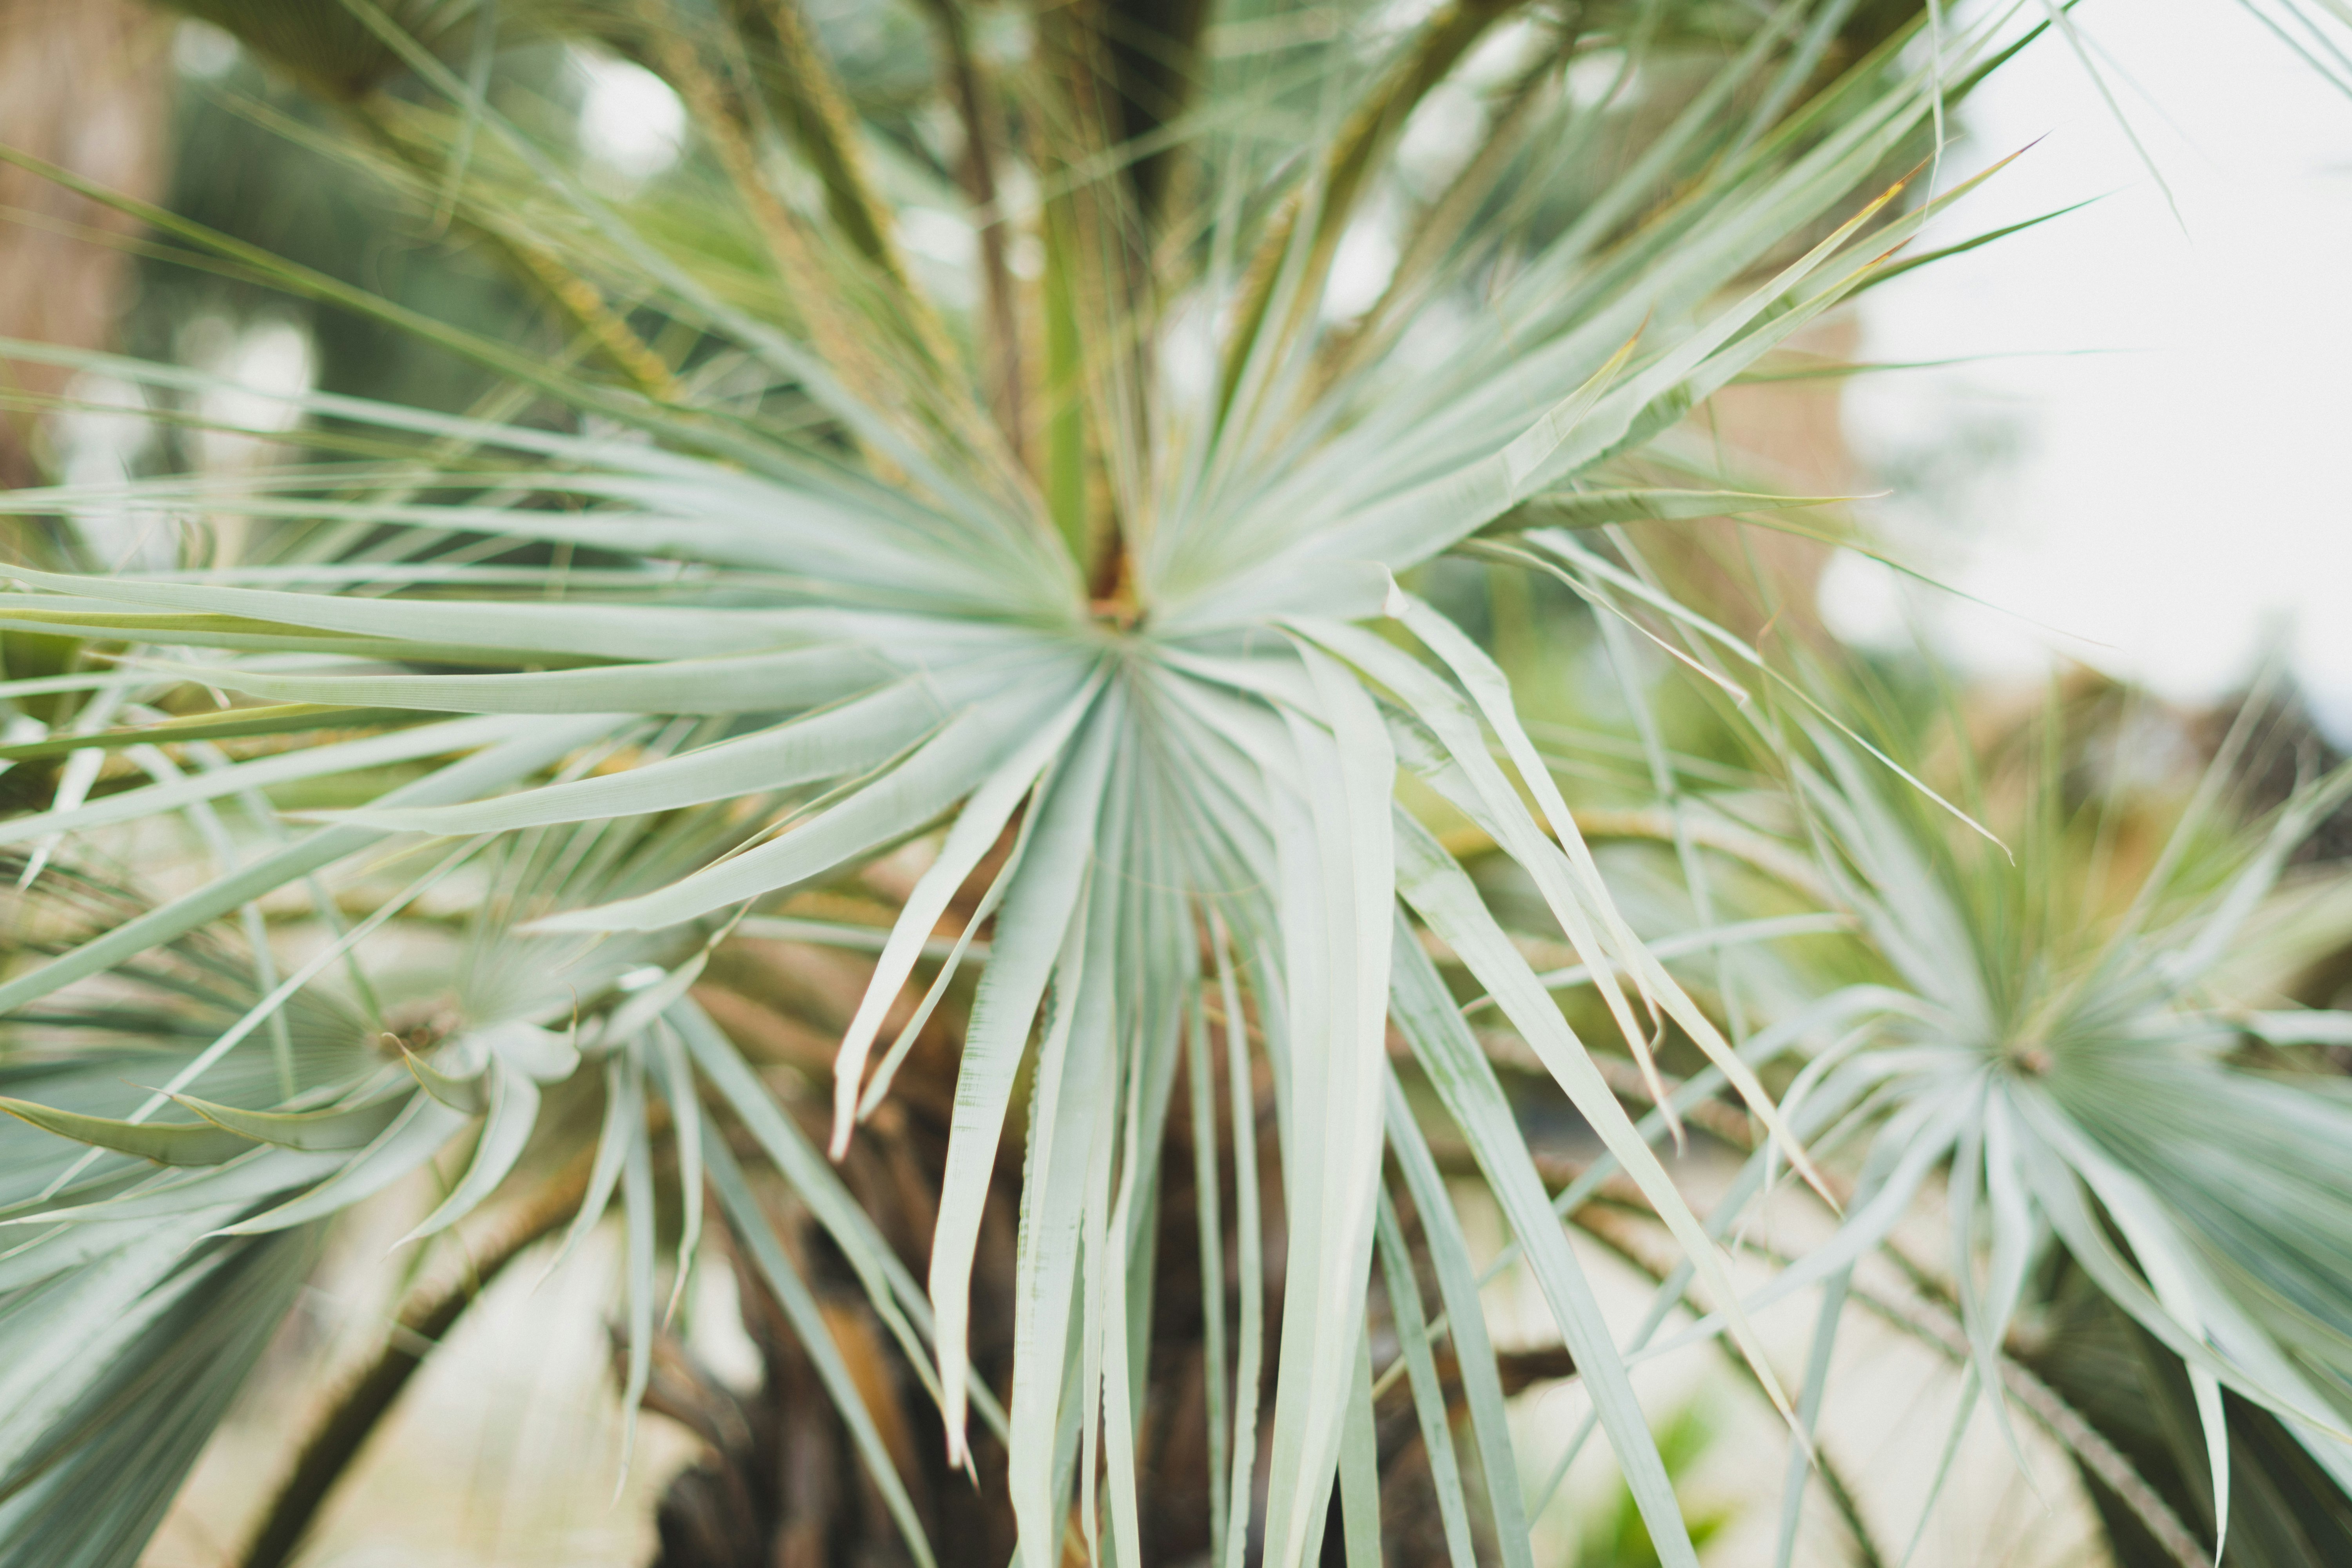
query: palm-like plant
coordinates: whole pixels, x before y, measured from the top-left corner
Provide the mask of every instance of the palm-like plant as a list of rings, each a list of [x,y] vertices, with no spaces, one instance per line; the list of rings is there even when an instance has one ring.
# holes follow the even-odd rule
[[[1838,752],[1829,752],[1843,788],[1816,780],[1811,793],[1844,893],[1898,984],[1882,997],[1853,994],[1854,1054],[1814,1058],[1800,1127],[1829,1140],[1867,1131],[1869,1153],[1838,1237],[1782,1275],[1769,1294],[1827,1284],[1811,1376],[1824,1374],[1854,1260],[1880,1243],[1931,1172],[1944,1172],[1955,1292],[1970,1356],[1961,1423],[1981,1392],[2000,1389],[2002,1349],[2055,1245],[2111,1303],[2181,1363],[2203,1439],[2209,1489],[2196,1499],[2220,1552],[2232,1512],[2227,1389],[2273,1413],[2339,1491],[2352,1482],[2352,1448],[2345,1445],[2347,1221],[2338,1151],[2352,1133],[2352,1103],[2338,1083],[2278,1076],[2283,1061],[2249,1062],[2245,1046],[2305,1047],[2343,1034],[2343,1014],[2273,1009],[2287,973],[2266,954],[2286,933],[2248,942],[2290,854],[2345,797],[2352,774],[2310,781],[2252,834],[2215,809],[2259,699],[2151,858],[2137,868],[2116,850],[2119,815],[2111,797],[2069,798],[2065,738],[2051,721],[2006,795],[2026,866],[2022,873],[1921,827]],[[2340,1518],[2296,1526],[2318,1553],[2349,1540]],[[2200,1550],[2175,1521],[2141,1521],[2174,1556]],[[2274,1560],[2260,1512],[2233,1556]]]
[[[9,510],[82,518],[201,518],[184,571],[95,574],[13,566],[0,626],[115,654],[114,666],[10,682],[10,700],[83,699],[53,734],[11,747],[19,766],[66,757],[39,808],[0,824],[25,848],[27,920],[78,845],[149,819],[184,816],[208,836],[213,874],[0,980],[0,1011],[69,1007],[243,919],[234,1024],[181,1025],[153,1093],[95,1087],[106,1047],[26,1012],[27,1044],[93,1082],[10,1105],[26,1160],[0,1332],[25,1393],[5,1415],[7,1540],[23,1561],[125,1562],[193,1455],[241,1364],[214,1354],[201,1391],[142,1373],[268,1319],[302,1255],[289,1242],[472,1134],[470,1156],[418,1234],[445,1228],[535,1166],[582,1173],[574,1235],[621,1193],[628,1239],[629,1403],[644,1390],[661,1292],[656,1188],[681,1194],[676,1301],[712,1194],[821,1378],[916,1562],[934,1553],[885,1444],[739,1152],[755,1147],[798,1194],[935,1396],[951,1460],[976,1417],[1001,1434],[1002,1487],[1032,1568],[1060,1561],[1074,1527],[1087,1551],[1143,1562],[1141,1462],[1158,1205],[1180,1079],[1187,1080],[1208,1329],[1209,1537],[1220,1562],[1316,1560],[1336,1489],[1349,1556],[1378,1551],[1373,1350],[1395,1353],[1419,1411],[1447,1538],[1466,1563],[1473,1506],[1454,1460],[1417,1268],[1433,1271],[1480,1462],[1474,1500],[1507,1563],[1529,1561],[1526,1508],[1470,1256],[1423,1123],[1441,1107],[1509,1223],[1664,1563],[1696,1559],[1630,1376],[1454,983],[1473,984],[1507,1020],[1673,1237],[1766,1393],[1801,1424],[1821,1377],[1785,1395],[1748,1327],[1718,1238],[1655,1152],[1677,1116],[1654,1060],[1671,1031],[1764,1129],[1774,1159],[1826,1186],[1808,1136],[1901,1100],[1848,1225],[1775,1289],[1836,1279],[1956,1146],[1959,1195],[1990,1155],[1994,1284],[1964,1287],[1981,1376],[2037,1244],[2022,1180],[2066,1247],[2185,1357],[2200,1392],[2226,1381],[2321,1452],[2347,1279],[2326,1258],[2290,1279],[2208,1226],[2209,1250],[2177,1286],[2123,1176],[2147,1129],[2110,1118],[2068,1144],[2038,1095],[1995,1112],[1983,1075],[2011,1071],[1924,931],[1874,785],[1804,682],[1657,587],[1628,521],[1769,511],[1795,499],[1726,490],[1679,433],[1685,415],[1827,310],[1897,268],[1897,252],[1954,197],[1906,198],[1945,108],[2018,41],[2006,13],[1968,25],[1888,7],[1458,5],[1401,28],[1349,9],[1079,5],[1045,11],[1009,58],[942,4],[929,14],[955,121],[944,143],[864,121],[792,0],[678,7],[525,7],[516,31],[586,33],[675,87],[700,136],[673,183],[603,195],[494,91],[497,11],[350,2],[321,32],[268,6],[205,8],[348,105],[360,132],[327,147],[414,196],[454,210],[546,291],[568,342],[467,335],[166,214],[141,210],[170,245],[207,263],[411,330],[502,383],[464,416],[322,394],[299,395],[312,460],[9,497]],[[1634,931],[1509,683],[1411,574],[1449,552],[1566,582],[1610,627],[1668,638],[1717,688],[1759,700],[1765,773],[1822,824],[1816,857],[1906,993],[1838,994],[1754,1034],[1695,995]],[[857,943],[861,930],[784,910],[794,897],[919,838],[929,844],[837,1046],[830,1152],[840,1158],[928,1025],[961,1015],[928,1279],[920,1287],[692,990],[738,931]],[[1375,302],[1342,315],[1330,302],[1346,237],[1414,190],[1400,142],[1416,106],[1474,58],[1501,74]],[[980,1222],[1009,1126],[1025,1135],[1009,1384],[1000,1407],[966,1358]],[[395,845],[406,883],[345,927],[324,889],[298,968],[272,954],[257,904]],[[477,887],[444,975],[404,997],[371,978],[370,944],[437,888]],[[896,209],[962,191],[982,286],[951,309],[898,246]],[[1883,1011],[1943,1043],[1815,1059],[1785,1113],[1758,1075],[1829,1018]],[[1226,1220],[1214,1138],[1254,1119],[1251,1061],[1269,1069],[1278,1184],[1231,1137],[1241,1282],[1227,1368]],[[1639,1125],[1551,993],[1573,981],[1660,1110]],[[10,344],[25,359],[105,369],[164,399],[202,392],[198,372]],[[1709,858],[1665,752],[1649,753],[1703,922]],[[1433,828],[1450,823],[1503,858],[1538,928],[1489,895]],[[100,1440],[167,1401],[176,1448],[125,1468]],[[321,984],[348,990],[364,1045],[306,1055]],[[99,1484],[136,1488],[139,1508],[102,1542],[78,1522]],[[346,780],[342,803],[279,823],[261,791]],[[237,800],[279,837],[238,842],[212,803]],[[1256,1289],[1278,1213],[1278,1331]],[[1564,944],[1575,975],[1538,973],[1528,938]],[[120,755],[151,781],[102,790]]]

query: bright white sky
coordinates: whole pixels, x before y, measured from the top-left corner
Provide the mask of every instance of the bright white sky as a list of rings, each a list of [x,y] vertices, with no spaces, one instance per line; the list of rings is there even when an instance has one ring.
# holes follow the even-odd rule
[[[1906,616],[1969,669],[1997,678],[2037,671],[2056,650],[2190,700],[2217,697],[2243,680],[2266,648],[2283,646],[2332,735],[2352,740],[2352,104],[2230,0],[2090,0],[2074,12],[2111,89],[2177,197],[2186,233],[2063,40],[2045,39],[1982,88],[1965,111],[1972,138],[1948,159],[1946,183],[2042,138],[1940,225],[1938,244],[2107,192],[2095,206],[1892,283],[1863,302],[1865,360],[1912,361],[1993,353],[2031,356],[1857,378],[1847,391],[1847,425],[1859,450],[1908,489],[1876,512],[1897,555],[2017,616],[1990,614],[1848,556],[1824,586],[1831,624],[1857,641],[1905,638]],[[1922,476],[1914,456],[1990,435],[2010,449]]]

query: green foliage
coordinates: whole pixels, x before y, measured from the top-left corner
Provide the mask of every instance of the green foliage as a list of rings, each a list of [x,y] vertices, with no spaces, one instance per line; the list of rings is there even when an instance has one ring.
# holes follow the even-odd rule
[[[44,934],[2,974],[6,1213],[31,1238],[0,1256],[0,1562],[128,1562],[280,1311],[304,1258],[293,1237],[448,1157],[443,1196],[407,1240],[584,1165],[571,1241],[618,1194],[626,1244],[625,1401],[696,1252],[707,1189],[837,1409],[912,1562],[932,1561],[922,1522],[853,1368],[752,1182],[772,1173],[824,1227],[964,1456],[974,1416],[1002,1434],[1024,1568],[1063,1562],[1073,1530],[1124,1563],[1150,1555],[1138,1392],[1153,1351],[1158,1194],[1188,1057],[1192,1105],[1214,1109],[1218,1046],[1235,1126],[1263,1063],[1281,1156],[1278,1179],[1234,1149],[1243,1281],[1208,1536],[1236,1567],[1317,1561],[1335,1487],[1351,1561],[1378,1551],[1372,1350],[1392,1330],[1433,1452],[1452,1429],[1395,1201],[1409,1194],[1479,1454],[1475,1483],[1432,1459],[1457,1564],[1475,1518],[1510,1565],[1530,1559],[1496,1352],[1434,1143],[1458,1135],[1525,1258],[1612,1446],[1629,1499],[1616,1544],[1692,1568],[1706,1521],[1685,1516],[1630,1368],[1694,1288],[1712,1311],[1684,1341],[1718,1333],[1800,1426],[1816,1415],[1850,1275],[1939,1171],[1950,1171],[1954,1278],[1979,1389],[2001,1386],[2002,1335],[2060,1248],[2181,1363],[2227,1496],[2223,1391],[2271,1414],[2341,1486],[2352,1372],[2352,1212],[2329,1161],[2352,1128],[2334,1089],[2254,1075],[2225,1058],[2334,1016],[2264,1011],[2201,990],[2340,784],[2317,785],[2220,870],[2184,849],[2147,876],[2147,897],[2101,926],[2063,906],[2076,881],[2034,826],[2014,869],[1816,692],[1824,683],[1669,592],[1627,525],[1822,502],[1694,464],[1675,432],[1715,392],[1902,265],[1899,248],[1969,189],[1909,187],[1943,115],[2033,18],[2004,12],[1964,24],[1887,6],[934,7],[937,115],[835,65],[831,38],[791,1],[527,10],[514,37],[594,36],[671,84],[691,114],[688,158],[654,187],[624,190],[550,136],[501,75],[492,6],[204,7],[256,55],[344,105],[342,137],[277,117],[320,157],[446,214],[545,310],[510,323],[457,322],[186,216],[115,199],[161,246],[326,311],[412,337],[491,387],[466,412],[349,391],[299,391],[283,461],[173,467],[0,497],[51,552],[5,568],[13,916]],[[838,1045],[829,1118],[835,1160],[887,1100],[919,1035],[952,992],[959,1070],[927,1277],[919,1284],[693,987],[741,921],[824,935],[794,901],[921,843]],[[1422,590],[1465,556],[1565,589],[1625,681],[1634,731],[1612,759],[1523,721],[1515,675]],[[1682,1251],[1639,1342],[1621,1345],[1559,1221],[1621,1172]],[[1723,1238],[1783,1166],[1827,1191],[1821,1161],[1864,1150],[1837,1237],[1757,1294],[1734,1282]],[[1460,995],[1473,986],[1606,1154],[1557,1194]],[[967,1350],[983,1215],[999,1161],[1022,1145],[1010,1386],[975,1375]],[[143,388],[159,417],[266,435],[202,368],[6,344],[10,355]],[[1603,862],[1580,826],[1575,764],[1621,765],[1675,848],[1671,868]],[[1702,1215],[1658,1152],[1718,1097],[1764,1130],[1731,1200]],[[1738,766],[1669,752],[1627,629],[1688,669]],[[1804,1384],[1784,1392],[1747,1322],[1753,1308],[1824,1286],[1824,1328]],[[196,520],[174,570],[50,570],[122,521]],[[1416,110],[1444,82],[1485,83],[1475,137],[1433,176],[1402,153]],[[1370,305],[1334,296],[1349,231],[1391,202],[1414,215],[1396,270]],[[173,874],[109,922],[69,910],[112,846],[172,845]],[[910,209],[953,207],[981,275],[960,300],[908,257]],[[1727,952],[1857,928],[1865,981]],[[1279,1219],[1279,1333],[1256,1300],[1266,1226]],[[273,918],[316,939],[281,973]]]
[[[2238,1059],[2247,1037],[2280,1045],[2336,1037],[2339,1014],[2250,1010],[2245,977],[2222,974],[2294,847],[2352,791],[2352,773],[2306,784],[2257,837],[2232,832],[2213,801],[2237,748],[2231,745],[2147,865],[2117,864],[2112,800],[2070,801],[2063,762],[2065,738],[2052,717],[2011,793],[2021,864],[2016,867],[1921,827],[1915,804],[1885,800],[1863,771],[1829,752],[1839,789],[1816,781],[1813,801],[1847,890],[1898,987],[1877,1023],[1879,1047],[1822,1068],[1798,1123],[1830,1143],[1870,1130],[1864,1173],[1840,1237],[1786,1272],[1769,1295],[1826,1280],[1834,1302],[1856,1257],[1880,1240],[1929,1172],[1945,1165],[1953,1279],[1974,1354],[1962,1422],[1980,1392],[1999,1388],[2000,1347],[2026,1300],[2030,1274],[2053,1240],[2125,1315],[2183,1364],[2209,1465],[2206,1516],[2228,1516],[2231,1480],[2224,1389],[2273,1414],[2339,1489],[2352,1482],[2352,1458],[2341,1440],[2351,1339],[2343,1286],[2352,1228],[2336,1168],[2352,1128],[2352,1100],[2337,1083],[2283,1079]],[[1827,1356],[1835,1312],[1826,1309],[1815,1364]]]
[[[1572,1568],[1654,1568],[1661,1562],[1633,1496],[1621,1487],[1606,1510],[1598,1513],[1583,1534]],[[1672,1414],[1659,1436],[1659,1449],[1670,1475],[1685,1475],[1704,1457],[1717,1437],[1706,1411],[1698,1405],[1689,1405]],[[1685,1500],[1685,1510],[1694,1545],[1703,1547],[1735,1517],[1728,1510],[1696,1511]]]

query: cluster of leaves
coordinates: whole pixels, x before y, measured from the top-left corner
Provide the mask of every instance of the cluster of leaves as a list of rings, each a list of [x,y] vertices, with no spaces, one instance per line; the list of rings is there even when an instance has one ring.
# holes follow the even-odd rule
[[[537,289],[561,342],[476,335],[128,197],[158,250],[413,333],[497,379],[465,414],[296,392],[298,459],[59,486],[5,498],[30,521],[0,596],[10,650],[72,641],[55,672],[7,679],[9,764],[55,764],[33,807],[0,822],[45,958],[0,976],[0,1011],[16,1018],[7,1221],[28,1239],[0,1256],[0,1539],[10,1561],[119,1563],[134,1552],[281,1311],[308,1257],[302,1238],[466,1138],[463,1171],[415,1235],[584,1161],[574,1239],[619,1195],[627,1234],[627,1394],[646,1387],[659,1287],[659,1189],[674,1191],[674,1305],[698,1243],[707,1189],[831,1396],[917,1563],[934,1558],[864,1395],[740,1152],[753,1148],[839,1248],[963,1457],[976,1418],[999,1436],[1024,1564],[1059,1562],[1072,1529],[1097,1554],[1147,1557],[1139,1391],[1153,1345],[1156,1214],[1173,1104],[1187,1072],[1193,1128],[1254,1121],[1253,1059],[1271,1081],[1279,1173],[1233,1139],[1233,1236],[1213,1140],[1195,1139],[1208,1378],[1210,1539],[1221,1562],[1315,1561],[1335,1493],[1351,1561],[1380,1533],[1374,1350],[1409,1376],[1450,1551],[1528,1563],[1528,1501],[1434,1128],[1450,1121],[1508,1224],[1662,1563],[1696,1568],[1694,1544],[1630,1368],[1695,1289],[1766,1394],[1801,1428],[1816,1415],[1854,1262],[1948,1169],[1955,1279],[1977,1387],[2011,1376],[2001,1337],[2053,1243],[2187,1367],[2227,1518],[2225,1387],[2276,1416],[2341,1486],[2352,1211],[2325,1155],[2352,1129],[2339,1099],[2251,1076],[2216,1053],[2334,1024],[2218,1013],[2200,990],[2328,789],[2302,800],[2220,893],[2179,891],[2169,863],[2089,959],[2065,945],[2062,867],[2028,844],[2034,879],[1949,848],[1960,817],[1810,695],[1819,684],[1663,588],[1626,523],[1738,513],[1760,519],[1806,500],[1726,487],[1683,441],[1685,416],[1795,333],[1903,266],[1899,252],[1968,186],[1910,195],[1899,174],[1933,147],[1945,111],[2013,49],[2067,24],[1844,2],[1521,7],[1465,0],[1405,25],[1377,8],[1071,5],[1013,30],[985,11],[929,10],[943,115],[855,92],[793,3],[198,8],[347,113],[330,138],[286,124],[424,210],[446,211]],[[874,972],[837,1045],[829,1152],[837,1159],[936,1018],[958,1020],[952,1121],[921,1284],[692,989],[737,932],[869,941]],[[1449,552],[1563,585],[1631,680],[1646,781],[1691,920],[1641,935],[1507,677],[1412,575]],[[588,35],[667,79],[691,113],[691,160],[656,191],[603,189],[498,89],[518,39]],[[1560,1221],[1619,1173],[1682,1250],[1635,1344],[1620,1344]],[[1833,1187],[1819,1152],[1867,1146],[1837,1237],[1756,1295],[1737,1285],[1723,1239],[1781,1168]],[[1871,981],[1814,989],[1760,1022],[1727,961],[1703,999],[1677,953],[1858,923]],[[1629,632],[1665,647],[1752,755],[1751,788],[1698,789],[1648,718]],[[1561,1192],[1546,1178],[1463,997],[1493,1008],[1606,1148]],[[1002,1400],[972,1374],[968,1340],[982,1221],[1009,1128],[1026,1137]],[[1658,1149],[1719,1097],[1764,1130],[1731,1198],[1702,1215]],[[181,886],[98,930],[48,912],[108,847],[171,843]],[[1455,78],[1489,82],[1471,142],[1418,193],[1399,149],[1421,105]],[[964,213],[982,286],[951,306],[896,238],[917,198]],[[886,929],[811,914],[817,890],[912,840],[930,847]],[[1387,202],[1417,207],[1393,276],[1353,315],[1330,303],[1342,244]],[[1825,1290],[1819,1351],[1782,1392],[1747,1315],[1784,1294]],[[376,953],[429,897],[465,889],[473,912],[404,995]],[[7,344],[11,357],[105,374],[166,410],[221,385],[200,370]],[[89,571],[82,540],[125,519],[173,527],[188,543],[176,571]],[[1819,903],[1728,926],[1726,858],[1797,868]],[[1450,1341],[1476,1484],[1454,1458],[1435,1345]],[[296,919],[316,940],[282,974],[268,924]],[[1279,1220],[1278,1317],[1256,1287]],[[121,1088],[123,1052],[152,1057],[153,1090]],[[1670,1087],[1658,1066],[1669,1035],[1693,1070]]]

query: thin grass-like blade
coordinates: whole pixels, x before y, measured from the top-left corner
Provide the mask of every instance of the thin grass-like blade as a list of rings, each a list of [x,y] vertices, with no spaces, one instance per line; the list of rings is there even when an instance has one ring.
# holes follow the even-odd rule
[[[964,710],[889,770],[815,816],[770,841],[688,876],[656,892],[591,909],[560,913],[535,923],[534,931],[657,930],[814,877],[856,855],[929,824],[971,790],[974,779],[999,763],[1068,692],[1067,683],[1050,680],[1042,694],[1023,694]]]
[[[1396,949],[1393,1017],[1470,1144],[1533,1270],[1578,1368],[1663,1563],[1669,1568],[1696,1568],[1697,1563],[1670,1479],[1630,1384],[1626,1361],[1612,1339],[1591,1288],[1569,1247],[1495,1074],[1454,1005],[1433,965],[1400,919]],[[1400,1128],[1392,1141],[1419,1205],[1429,1208],[1444,1202],[1443,1184],[1415,1133],[1407,1140]],[[1400,886],[1409,902],[1415,899],[1419,856],[1400,833]],[[1463,1306],[1465,1322],[1479,1319],[1473,1295]]]
[[[835,1064],[834,1123],[830,1152],[836,1161],[844,1154],[856,1119],[866,1057],[887,1012],[953,895],[992,847],[1022,801],[1095,704],[1101,684],[1098,677],[1088,680],[1071,702],[1034,732],[973,791],[946,837],[938,857],[909,892],[839,1047]]]
[[[434,1156],[469,1119],[421,1093],[412,1097],[404,1111],[376,1140],[327,1180],[299,1197],[223,1230],[226,1235],[259,1235],[326,1217],[383,1190]]]
[[[813,1296],[794,1270],[753,1197],[732,1154],[715,1128],[705,1125],[703,1155],[712,1185],[733,1229],[751,1253],[760,1275],[773,1294],[848,1429],[862,1461],[919,1567],[933,1568],[934,1555],[887,1447]]]

